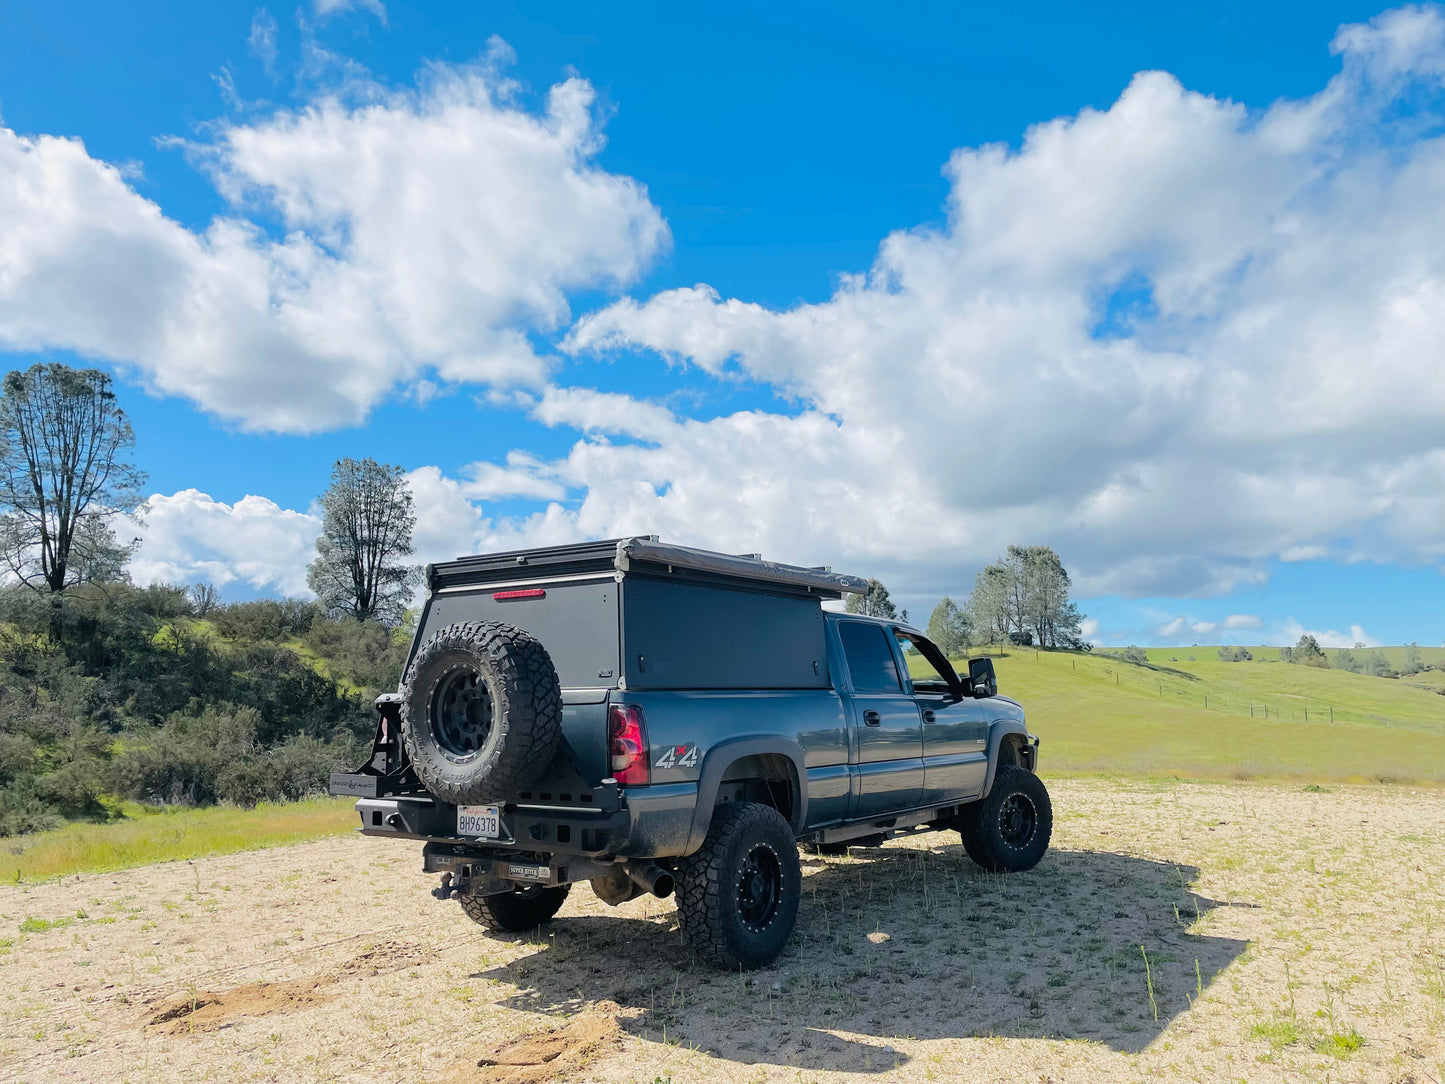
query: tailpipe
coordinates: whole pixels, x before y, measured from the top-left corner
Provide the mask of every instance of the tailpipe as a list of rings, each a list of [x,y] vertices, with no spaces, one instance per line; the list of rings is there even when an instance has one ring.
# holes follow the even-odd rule
[[[654,863],[630,863],[627,868],[627,873],[632,882],[645,891],[659,898],[666,898],[674,894],[675,880],[673,874]]]

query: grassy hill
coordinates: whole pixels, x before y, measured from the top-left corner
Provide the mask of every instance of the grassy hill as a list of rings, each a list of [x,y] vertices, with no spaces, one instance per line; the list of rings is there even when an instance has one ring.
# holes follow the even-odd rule
[[[1041,770],[1157,774],[1218,778],[1277,778],[1322,781],[1445,783],[1445,697],[1431,690],[1444,675],[1436,670],[1407,679],[1391,679],[1268,661],[1228,663],[1217,660],[1214,646],[1183,649],[1149,649],[1147,666],[1103,655],[1014,649],[995,659],[1001,692],[1023,702],[1033,731],[1043,739]],[[1427,664],[1445,661],[1445,650],[1421,649]],[[1276,649],[1256,649],[1256,658],[1277,656]]]

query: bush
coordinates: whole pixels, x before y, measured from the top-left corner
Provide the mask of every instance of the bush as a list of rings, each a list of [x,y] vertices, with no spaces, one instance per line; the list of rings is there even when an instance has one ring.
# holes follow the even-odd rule
[[[260,717],[254,709],[244,708],[237,711],[207,710],[195,718],[175,713],[160,727],[131,734],[122,753],[112,763],[112,779],[116,793],[134,800],[194,805],[214,803],[220,796],[220,778],[234,764],[251,756],[256,751],[256,732]]]
[[[210,620],[218,632],[227,639],[238,640],[279,642],[304,636],[322,613],[316,604],[294,599],[263,599],[220,606],[211,611]]]
[[[306,645],[312,652],[326,660],[331,676],[349,685],[375,693],[397,689],[410,643],[406,629],[389,629],[374,621],[358,621],[348,618],[333,619],[325,618],[315,622],[306,637]]]
[[[1249,650],[1243,647],[1229,646],[1223,646],[1218,649],[1217,656],[1221,661],[1230,662],[1252,661],[1253,655]]]
[[[257,742],[260,714],[250,707],[232,711],[208,710],[198,717],[174,715],[161,726],[131,736],[124,751],[113,762],[111,778],[118,795],[142,801],[196,805],[226,801],[248,808],[263,800],[295,800],[325,791],[331,772],[351,766],[361,755],[360,743],[344,735],[326,742],[309,736],[293,737],[267,750]]]
[[[258,800],[302,797],[324,788],[330,771],[357,762],[374,723],[359,699],[276,640],[307,634],[317,619],[314,606],[296,601],[247,603],[218,610],[232,638],[211,635],[186,614],[190,601],[181,588],[109,584],[72,590],[57,599],[17,587],[0,587],[0,836],[52,827],[66,818],[106,816],[100,795],[111,793],[153,802],[254,804]],[[381,628],[342,629],[330,639],[318,637],[315,648],[330,669],[356,684],[394,684],[406,643]]]
[[[1127,647],[1120,653],[1120,657],[1129,662],[1141,665],[1149,664],[1149,659],[1146,650],[1141,647],[1132,645]]]

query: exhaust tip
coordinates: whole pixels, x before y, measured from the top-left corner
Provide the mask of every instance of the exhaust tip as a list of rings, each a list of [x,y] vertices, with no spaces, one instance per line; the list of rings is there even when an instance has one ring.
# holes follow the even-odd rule
[[[664,871],[654,882],[651,892],[658,898],[666,898],[672,895],[675,887],[673,875]]]

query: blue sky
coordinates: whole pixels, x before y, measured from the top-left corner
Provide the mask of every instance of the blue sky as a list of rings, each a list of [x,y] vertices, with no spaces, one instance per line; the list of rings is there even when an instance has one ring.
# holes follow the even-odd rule
[[[292,6],[0,4],[0,225],[24,223],[0,249],[0,351],[7,368],[50,356],[115,366],[154,494],[137,574],[218,581],[230,597],[298,588],[315,523],[306,513],[337,455],[373,455],[415,471],[424,558],[469,548],[636,531],[881,575],[915,612],[967,589],[978,567],[1010,540],[1053,543],[1109,642],[1284,641],[1306,628],[1342,641],[1445,640],[1445,389],[1439,384],[1442,205],[1440,12],[1361,5],[1212,5],[1206,13],[1140,5],[916,8],[732,6],[726,19],[669,5],[428,5],[328,2]]]

